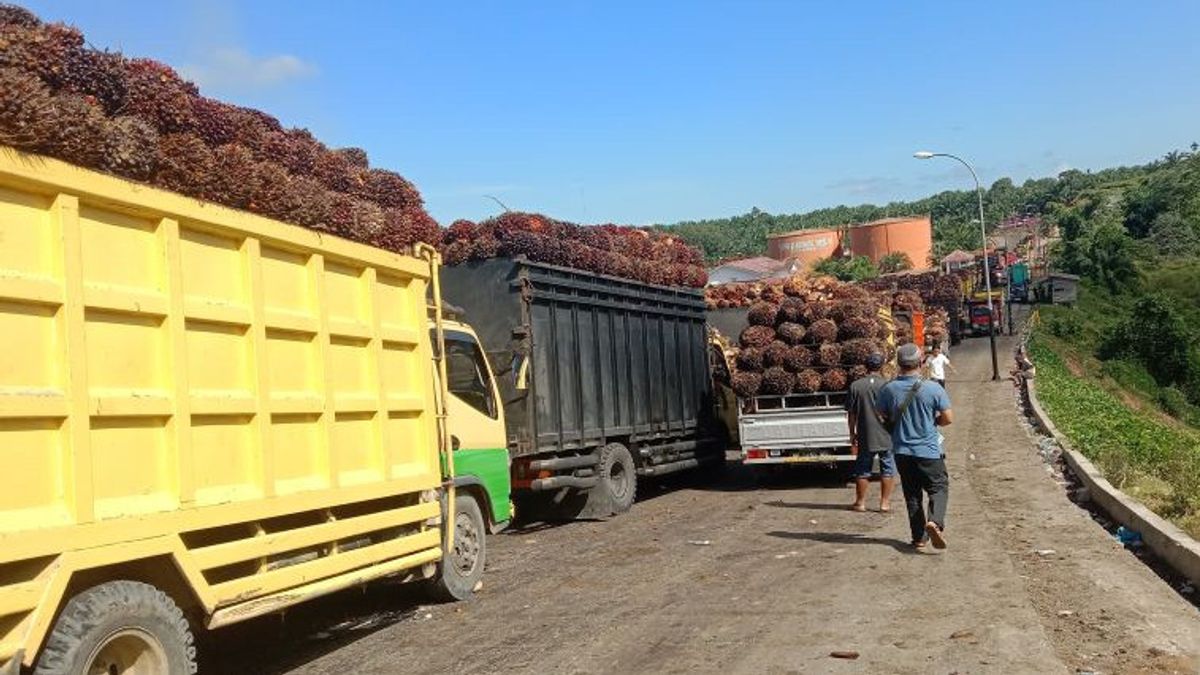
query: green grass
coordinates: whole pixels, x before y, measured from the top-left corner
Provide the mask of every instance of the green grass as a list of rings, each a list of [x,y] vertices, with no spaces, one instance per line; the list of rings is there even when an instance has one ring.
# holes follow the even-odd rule
[[[1200,432],[1162,420],[1129,407],[1097,378],[1075,376],[1061,356],[1074,351],[1063,339],[1038,331],[1031,342],[1030,353],[1037,367],[1036,382],[1038,397],[1046,412],[1074,447],[1094,462],[1114,485],[1141,501],[1158,514],[1173,521],[1193,536],[1200,538]]]

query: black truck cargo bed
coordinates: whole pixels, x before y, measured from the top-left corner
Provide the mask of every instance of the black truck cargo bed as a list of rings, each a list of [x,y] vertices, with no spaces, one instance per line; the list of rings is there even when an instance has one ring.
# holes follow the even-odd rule
[[[513,456],[585,454],[615,440],[626,445],[646,461],[654,444],[697,449],[679,441],[694,438],[711,424],[711,383],[707,366],[704,298],[698,290],[656,286],[518,259],[500,258],[442,268],[441,287],[445,300],[463,309],[466,321],[473,326],[495,369],[507,422],[508,443]]]

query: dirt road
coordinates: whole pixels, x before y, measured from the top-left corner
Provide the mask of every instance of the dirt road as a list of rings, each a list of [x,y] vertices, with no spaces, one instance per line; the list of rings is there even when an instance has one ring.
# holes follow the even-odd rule
[[[841,673],[1188,673],[1200,671],[1200,615],[1065,497],[1018,423],[1011,383],[991,383],[985,340],[972,340],[950,353],[959,371],[948,383],[958,421],[946,433],[952,480],[947,553],[910,553],[900,497],[892,514],[848,512],[849,489],[831,476],[791,475],[760,481],[735,469],[721,482],[642,486],[647,495],[630,513],[606,522],[576,523],[493,536],[486,585],[475,602],[417,607],[409,590],[385,586],[332,598],[293,613],[283,625],[273,619],[219,633],[206,644],[212,672],[323,675],[430,672],[672,672],[695,671]],[[857,651],[857,660],[834,659],[833,651]],[[1008,343],[1002,340],[1002,363],[1009,363]]]

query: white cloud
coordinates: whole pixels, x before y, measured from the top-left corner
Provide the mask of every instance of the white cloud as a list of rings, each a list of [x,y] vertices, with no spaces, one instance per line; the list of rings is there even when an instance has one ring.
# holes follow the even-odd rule
[[[274,86],[293,80],[309,77],[316,73],[315,67],[294,55],[284,54],[262,57],[256,57],[239,47],[220,47],[212,50],[202,63],[187,65],[180,69],[181,74],[203,87],[234,88]]]

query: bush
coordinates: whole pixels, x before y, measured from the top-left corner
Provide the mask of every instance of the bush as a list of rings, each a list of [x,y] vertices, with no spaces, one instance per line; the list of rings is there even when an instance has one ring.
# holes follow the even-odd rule
[[[1069,339],[1081,333],[1083,329],[1083,323],[1073,309],[1068,309],[1067,311],[1047,317],[1044,323],[1047,331],[1058,338]]]

